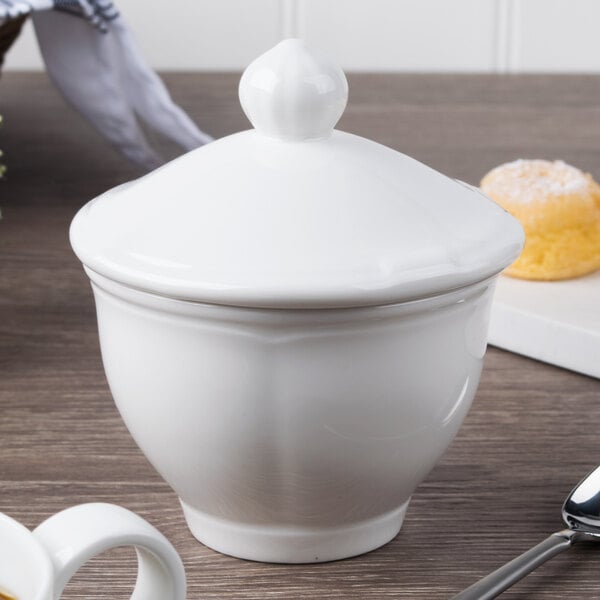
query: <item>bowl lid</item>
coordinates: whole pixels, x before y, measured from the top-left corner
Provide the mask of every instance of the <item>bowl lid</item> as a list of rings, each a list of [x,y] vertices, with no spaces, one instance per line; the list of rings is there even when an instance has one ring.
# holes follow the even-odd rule
[[[135,181],[109,191],[85,205],[74,218],[70,234],[75,253],[87,267],[118,282],[150,292],[179,299],[240,306],[314,308],[373,305],[405,301],[448,291],[496,275],[519,255],[524,235],[517,221],[478,190],[447,177],[408,156],[363,138],[333,129],[345,108],[349,89],[343,72],[297,39],[287,39],[254,61],[242,75],[239,91],[241,105],[255,129],[228,136],[189,153]]]

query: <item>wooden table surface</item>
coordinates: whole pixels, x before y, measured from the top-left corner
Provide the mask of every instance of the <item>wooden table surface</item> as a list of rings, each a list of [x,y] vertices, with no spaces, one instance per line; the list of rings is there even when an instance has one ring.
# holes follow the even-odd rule
[[[92,295],[87,280],[68,243],[68,224],[79,206],[102,191],[139,174],[103,143],[102,139],[65,106],[43,74],[6,74],[0,82],[0,111],[7,119],[0,137],[10,175],[0,186],[0,511],[32,527],[51,514],[77,502],[98,501],[117,502],[137,512],[163,531],[181,554],[187,571],[190,599],[340,598],[361,600],[391,598],[445,599],[561,526],[560,507],[566,492],[600,460],[600,389],[599,381],[490,347],[481,382],[472,410],[454,443],[415,494],[401,534],[385,547],[363,556],[327,564],[293,566],[252,563],[222,556],[196,542],[186,528],[176,497],[138,450],[120,419],[106,385],[99,352]],[[474,183],[493,165],[520,157],[561,158],[600,176],[600,78],[579,76],[351,75],[350,103],[340,128],[376,139],[413,156],[450,175]],[[165,78],[174,96],[207,131],[219,137],[248,127],[236,100],[237,74],[170,74]],[[517,599],[600,598],[600,548],[583,544],[549,562],[502,597]],[[128,598],[136,562],[131,551],[119,549],[93,560],[68,586],[64,598]]]

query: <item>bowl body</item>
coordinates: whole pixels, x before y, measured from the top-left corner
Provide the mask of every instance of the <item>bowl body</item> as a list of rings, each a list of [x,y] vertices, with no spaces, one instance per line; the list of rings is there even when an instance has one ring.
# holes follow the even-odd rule
[[[24,526],[7,515],[0,513],[0,592],[24,600],[53,600],[54,573],[50,557],[38,539]],[[6,596],[0,594],[2,598]]]
[[[241,308],[179,301],[134,290],[86,269],[93,285],[104,366],[113,397],[130,432],[151,463],[179,495],[191,532],[203,543],[221,552],[247,559],[274,562],[312,562],[338,559],[366,552],[391,540],[400,528],[410,496],[451,442],[467,413],[478,384],[485,351],[489,313],[495,278],[432,298],[388,306],[318,310]]]

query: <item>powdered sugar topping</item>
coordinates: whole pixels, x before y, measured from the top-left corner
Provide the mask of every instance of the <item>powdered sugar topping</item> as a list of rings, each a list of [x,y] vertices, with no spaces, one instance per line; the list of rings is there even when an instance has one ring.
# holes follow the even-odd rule
[[[590,185],[590,177],[578,169],[560,160],[553,161],[520,159],[513,162],[500,165],[488,173],[482,183],[483,190],[490,195],[521,203],[541,202],[560,196],[587,191]]]

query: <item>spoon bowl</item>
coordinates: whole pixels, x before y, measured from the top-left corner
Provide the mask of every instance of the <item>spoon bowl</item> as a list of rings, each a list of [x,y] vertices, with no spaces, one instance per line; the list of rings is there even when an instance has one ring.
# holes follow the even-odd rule
[[[600,538],[600,467],[598,467],[590,473],[573,489],[565,501],[562,508],[562,514],[563,520],[569,529],[575,532],[583,534],[591,538]]]

